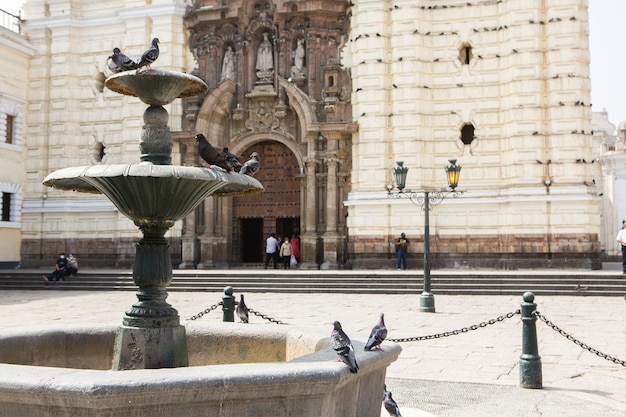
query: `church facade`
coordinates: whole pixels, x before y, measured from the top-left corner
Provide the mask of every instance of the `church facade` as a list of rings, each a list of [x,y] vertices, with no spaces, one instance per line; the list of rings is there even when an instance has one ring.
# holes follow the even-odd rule
[[[256,175],[266,191],[256,196],[208,199],[169,233],[170,245],[180,268],[226,267],[261,262],[268,234],[301,237],[301,269],[372,268],[395,266],[393,242],[403,231],[409,239],[409,260],[417,268],[424,248],[424,211],[406,198],[397,198],[392,171],[398,160],[408,167],[407,189],[422,192],[446,188],[444,169],[450,159],[462,166],[459,197],[445,199],[430,212],[430,241],[433,266],[514,268],[531,266],[596,268],[608,232],[603,229],[600,191],[602,175],[601,163],[595,163],[591,116],[587,6],[582,0],[460,2],[456,0],[374,2],[325,0],[283,1],[168,1],[104,3],[26,0],[26,31],[36,50],[29,72],[26,178],[23,213],[22,264],[36,265],[50,261],[50,247],[82,254],[81,262],[97,266],[128,266],[132,260],[138,230],[104,198],[49,190],[40,183],[49,172],[66,166],[137,162],[143,105],[135,99],[116,95],[102,86],[109,73],[105,61],[115,45],[131,56],[139,56],[154,35],[161,40],[161,55],[155,67],[194,73],[210,86],[207,95],[178,100],[168,108],[175,141],[174,158],[182,165],[200,165],[194,137],[202,132],[216,148],[226,148],[246,160],[253,151],[261,155],[261,169]]]

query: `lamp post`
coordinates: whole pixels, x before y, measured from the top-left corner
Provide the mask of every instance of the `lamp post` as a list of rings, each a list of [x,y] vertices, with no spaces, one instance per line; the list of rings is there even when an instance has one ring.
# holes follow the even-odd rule
[[[450,191],[440,190],[442,191],[422,190],[416,191],[405,189],[407,176],[409,168],[404,166],[402,161],[397,161],[393,173],[398,192],[392,194],[389,189],[389,195],[398,198],[409,198],[412,203],[421,207],[421,210],[425,213],[424,224],[424,284],[423,291],[420,297],[420,311],[427,312],[435,312],[434,296],[431,291],[430,272],[430,244],[429,221],[429,212],[435,206],[441,203],[451,193],[453,197],[457,197],[462,193],[455,190],[459,181],[461,166],[456,165],[456,159],[449,159],[450,165],[444,168],[447,176]]]

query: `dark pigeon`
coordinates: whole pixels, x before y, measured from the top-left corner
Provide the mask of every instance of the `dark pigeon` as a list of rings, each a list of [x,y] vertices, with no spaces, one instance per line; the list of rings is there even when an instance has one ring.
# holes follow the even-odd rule
[[[248,323],[249,321],[249,314],[248,309],[244,301],[244,296],[242,293],[240,296],[240,300],[236,308],[236,312],[240,320],[244,323]]]
[[[331,333],[331,346],[337,353],[341,361],[345,363],[350,368],[350,372],[357,373],[359,368],[356,360],[355,351],[350,339],[343,330],[339,321],[335,321],[333,324],[334,327]]]
[[[198,152],[201,157],[205,162],[211,166],[215,165],[227,171],[231,170],[230,168],[224,159],[221,153],[216,150],[207,140],[203,134],[197,134],[196,138],[198,145]]]
[[[239,173],[244,174],[251,176],[254,176],[259,169],[260,168],[259,155],[257,152],[253,152],[250,156],[250,159],[244,163],[239,172]]]
[[[239,160],[240,156],[230,153],[227,147],[224,147],[221,153],[221,154],[224,159],[225,163],[229,166],[231,171],[234,171],[239,172],[242,167],[242,165]]]
[[[154,38],[150,47],[144,52],[137,65],[136,68],[139,69],[143,67],[147,67],[147,69],[152,69],[151,64],[155,62],[159,56],[159,46],[158,48],[159,38]]]
[[[392,394],[391,392],[386,390],[386,387],[385,387],[383,403],[385,408],[390,415],[390,416],[397,417],[402,417],[398,406],[394,399],[392,398]]]
[[[121,52],[119,48],[115,47],[113,50],[113,54],[109,57],[110,60],[115,66],[109,65],[110,69],[115,72],[119,72],[131,70],[137,68],[137,63],[127,56]]]
[[[384,313],[380,313],[380,318],[378,322],[372,329],[369,338],[363,350],[382,349],[380,346],[387,336],[388,331],[385,326],[384,319]]]

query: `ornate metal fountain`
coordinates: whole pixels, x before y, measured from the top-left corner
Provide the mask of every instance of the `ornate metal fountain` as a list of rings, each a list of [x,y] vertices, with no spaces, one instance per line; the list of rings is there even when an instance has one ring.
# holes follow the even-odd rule
[[[143,237],[137,244],[133,272],[134,283],[139,287],[137,294],[138,301],[127,311],[117,332],[113,362],[113,370],[166,368],[188,366],[188,356],[185,332],[176,309],[167,303],[167,286],[172,282],[172,266],[169,246],[165,234],[177,220],[182,219],[209,195],[227,196],[262,192],[263,186],[252,177],[235,173],[228,173],[217,168],[207,168],[171,165],[172,137],[168,123],[169,114],[163,106],[178,98],[205,94],[208,90],[207,85],[197,77],[183,73],[160,70],[128,71],[116,74],[106,80],[105,86],[115,92],[136,97],[150,106],[144,111],[140,148],[142,162],[135,164],[71,167],[53,172],[44,180],[44,184],[57,189],[91,193],[102,193],[143,232]]]

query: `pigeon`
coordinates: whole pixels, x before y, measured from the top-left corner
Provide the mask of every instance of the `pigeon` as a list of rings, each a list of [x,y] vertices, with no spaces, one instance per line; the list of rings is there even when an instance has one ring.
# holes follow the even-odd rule
[[[253,177],[260,168],[259,155],[257,152],[253,152],[250,156],[251,159],[245,162],[239,171],[239,173],[248,175]]]
[[[331,346],[337,353],[341,361],[345,363],[350,368],[350,372],[357,373],[359,368],[356,359],[355,351],[350,339],[343,330],[339,321],[334,321],[333,325],[334,327],[331,333]]]
[[[249,318],[248,309],[244,301],[244,296],[245,295],[241,294],[239,303],[238,303],[236,308],[236,312],[240,320],[244,323],[248,323],[249,322]]]
[[[202,159],[210,165],[214,165],[219,167],[227,171],[231,170],[221,153],[216,150],[207,140],[203,134],[197,134],[196,138],[198,145],[198,152]]]
[[[109,66],[110,69],[115,72],[120,72],[135,69],[137,68],[137,63],[127,56],[123,54],[119,48],[115,47],[113,50],[113,54],[109,57],[110,61],[114,64],[114,67],[110,65]]]
[[[239,172],[242,166],[242,165],[239,160],[240,156],[233,154],[229,152],[227,147],[224,147],[221,153],[221,155],[224,159],[225,163],[229,166],[231,171],[235,170],[233,171]]]
[[[155,62],[159,56],[159,46],[158,48],[159,39],[155,37],[152,41],[151,46],[144,52],[135,68],[139,69],[145,66],[148,69],[152,69],[151,64]]]
[[[373,349],[378,349],[383,350],[380,346],[387,336],[388,331],[385,326],[384,319],[384,313],[381,313],[378,323],[372,328],[369,338],[365,346],[364,345],[364,350],[370,351]]]
[[[385,386],[383,403],[385,408],[390,415],[391,416],[398,417],[402,417],[398,406],[394,399],[392,398],[392,394],[391,392],[386,390],[386,386]]]

